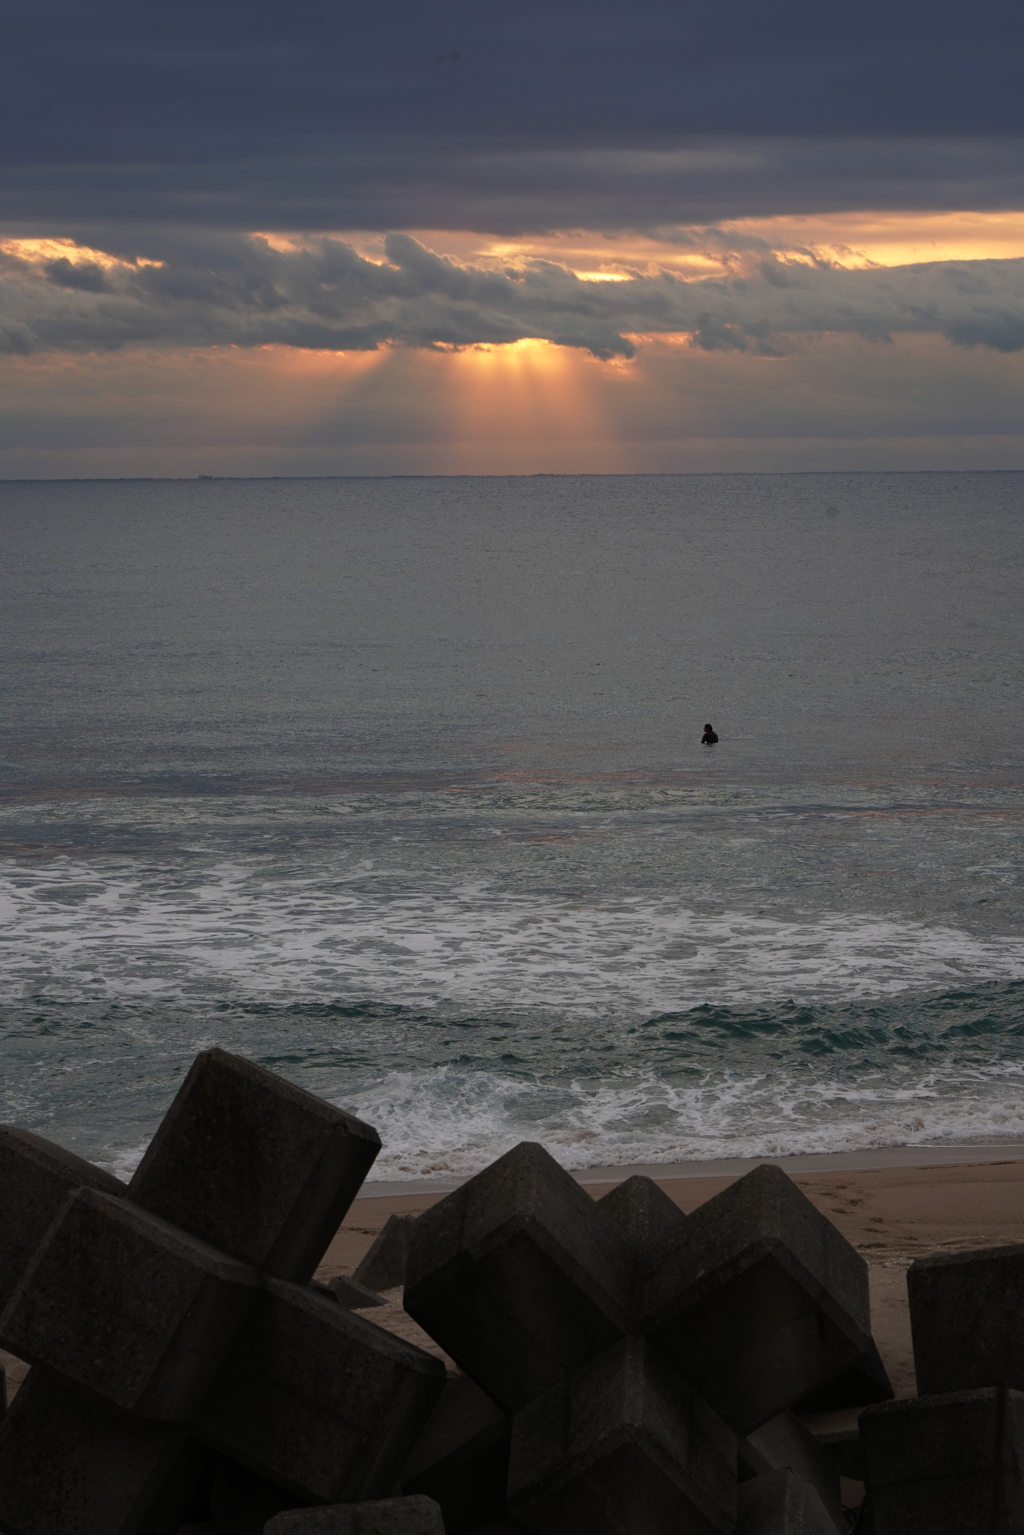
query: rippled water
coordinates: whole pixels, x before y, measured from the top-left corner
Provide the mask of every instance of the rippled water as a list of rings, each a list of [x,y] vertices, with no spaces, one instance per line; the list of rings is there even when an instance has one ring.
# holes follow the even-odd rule
[[[143,482],[1,486],[5,691],[0,924],[0,1118],[29,1125],[123,1171],[132,1167],[195,1050],[216,1042],[264,1061],[376,1123],[385,1141],[378,1177],[470,1171],[524,1135],[544,1140],[569,1165],[1024,1136],[1024,932],[1021,927],[1020,598],[1023,475],[856,475],[420,481]],[[712,752],[698,745],[706,717],[722,736]]]

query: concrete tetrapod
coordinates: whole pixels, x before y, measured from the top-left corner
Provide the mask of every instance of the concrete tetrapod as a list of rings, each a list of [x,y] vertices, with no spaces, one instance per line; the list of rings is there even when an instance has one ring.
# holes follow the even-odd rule
[[[832,1379],[870,1347],[867,1263],[778,1167],[763,1164],[698,1208],[686,1221],[653,1244],[639,1321],[645,1333],[736,1432],[745,1436],[810,1391]]]
[[[739,1489],[735,1535],[833,1535],[836,1527],[813,1487],[796,1474],[786,1469],[778,1469],[742,1483]]]
[[[413,1227],[406,1273],[405,1309],[505,1412],[514,1411],[632,1330],[631,1255],[619,1228],[541,1146],[524,1142],[420,1216]]]
[[[631,1337],[618,1343],[518,1412],[514,1418],[509,1470],[508,1514],[531,1535],[627,1535],[636,1530],[672,1531],[674,1535],[731,1535],[736,1518],[736,1440],[734,1434],[642,1337]]]
[[[840,1473],[836,1460],[791,1412],[785,1412],[763,1425],[739,1442],[738,1453],[741,1478],[747,1479],[780,1470],[789,1470],[813,1487],[835,1530],[844,1528],[840,1492]]]
[[[263,1535],[447,1535],[439,1506],[427,1496],[409,1496],[361,1503],[283,1512],[267,1523]]]
[[[1024,1394],[999,1387],[892,1402],[866,1408],[859,1421],[867,1474],[873,1535],[1024,1535]]]
[[[90,1163],[28,1131],[0,1125],[0,1233],[0,1313],[4,1310],[33,1254],[68,1197],[77,1188],[94,1188],[111,1195],[125,1195],[126,1185]]]
[[[1024,1244],[952,1254],[942,1252],[913,1262],[906,1275],[918,1391],[928,1395],[965,1391],[1000,1384],[1024,1391]]]
[[[211,1383],[259,1285],[255,1272],[118,1197],[86,1188],[71,1194],[37,1250],[0,1319],[0,1343],[25,1360],[50,1367],[67,1383],[111,1406],[155,1420],[187,1422]]]
[[[308,1280],[380,1145],[377,1132],[251,1063],[211,1050],[196,1060],[125,1196],[59,1154],[9,1135],[3,1143],[20,1183],[3,1192],[17,1208],[39,1188],[42,1165],[49,1223],[18,1276],[4,1317],[13,1351],[39,1360],[0,1426],[0,1529],[7,1535],[162,1535],[168,1517],[181,1522],[211,1470],[211,1451],[194,1437],[206,1431],[205,1405],[209,1392],[238,1386],[238,1339],[246,1332],[261,1350],[282,1333],[302,1340],[286,1371],[251,1371],[248,1421],[261,1420],[247,1437],[236,1422],[231,1448],[261,1473],[260,1438],[267,1422],[293,1424],[269,1457],[274,1473],[307,1498],[327,1495],[302,1466],[316,1435],[334,1447],[318,1475],[326,1485],[388,1490],[444,1382],[439,1362],[298,1285],[284,1284],[284,1299],[270,1274]],[[348,1341],[352,1416],[369,1406],[370,1427],[339,1442],[343,1379],[321,1392],[324,1357],[337,1358],[342,1334]],[[83,1253],[99,1231],[99,1258],[81,1286]],[[188,1427],[154,1421],[153,1413],[189,1420]],[[376,1399],[365,1390],[368,1374],[380,1378]],[[68,1202],[53,1223],[56,1196]],[[58,1315],[61,1288],[69,1317]],[[248,1265],[264,1271],[257,1286]],[[78,1194],[68,1188],[81,1173]],[[103,1262],[112,1284],[105,1292]],[[128,1278],[113,1273],[124,1262]]]
[[[501,1518],[505,1507],[512,1425],[512,1420],[465,1375],[451,1375],[400,1476],[403,1492],[427,1494],[440,1505],[448,1535],[462,1535]]]

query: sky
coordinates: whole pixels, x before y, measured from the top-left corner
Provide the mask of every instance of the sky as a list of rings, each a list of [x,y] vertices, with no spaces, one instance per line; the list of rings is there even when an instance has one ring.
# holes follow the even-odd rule
[[[0,477],[389,474],[1024,468],[1024,16],[1018,4],[932,0],[673,0],[330,4],[317,0],[7,0],[0,104]]]

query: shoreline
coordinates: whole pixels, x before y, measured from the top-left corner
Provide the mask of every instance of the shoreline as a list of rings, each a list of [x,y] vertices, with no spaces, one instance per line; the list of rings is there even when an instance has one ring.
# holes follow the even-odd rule
[[[801,1174],[962,1166],[1024,1161],[1024,1142],[1013,1142],[931,1146],[902,1146],[852,1151],[684,1161],[675,1163],[642,1163],[619,1165],[602,1165],[569,1171],[579,1184],[613,1185],[640,1174],[656,1181],[738,1177],[764,1163],[775,1164],[795,1178]],[[448,1193],[468,1181],[473,1174],[364,1182],[356,1199],[406,1198],[417,1195],[438,1195]]]

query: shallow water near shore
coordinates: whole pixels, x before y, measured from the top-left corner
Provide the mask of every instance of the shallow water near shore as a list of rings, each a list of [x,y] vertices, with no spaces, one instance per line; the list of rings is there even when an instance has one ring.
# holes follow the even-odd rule
[[[36,1129],[123,1173],[131,1170],[196,1050],[215,1043],[254,1057],[378,1125],[384,1142],[377,1178],[468,1174],[523,1137],[543,1140],[569,1167],[1024,1137],[1024,970],[1019,743],[1024,474],[64,483],[1,486],[5,671],[0,887],[0,1119]],[[722,736],[712,751],[698,745],[705,718]]]

